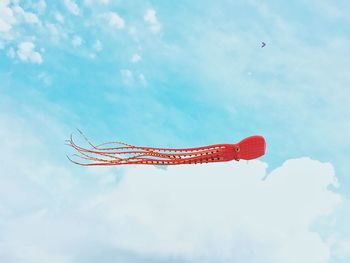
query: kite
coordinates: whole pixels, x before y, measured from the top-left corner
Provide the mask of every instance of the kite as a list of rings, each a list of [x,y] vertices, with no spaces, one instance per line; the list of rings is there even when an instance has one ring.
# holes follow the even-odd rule
[[[139,165],[165,165],[198,164],[216,162],[225,162],[234,160],[239,161],[240,159],[247,160],[255,159],[265,154],[266,146],[264,137],[257,135],[248,137],[235,144],[217,144],[192,148],[157,148],[141,146],[135,146],[120,142],[109,142],[97,145],[94,145],[79,131],[91,147],[89,148],[83,148],[75,143],[72,136],[67,141],[67,145],[73,148],[77,152],[74,156],[85,162],[76,161],[67,156],[70,161],[76,164],[84,166],[108,166],[134,164]]]

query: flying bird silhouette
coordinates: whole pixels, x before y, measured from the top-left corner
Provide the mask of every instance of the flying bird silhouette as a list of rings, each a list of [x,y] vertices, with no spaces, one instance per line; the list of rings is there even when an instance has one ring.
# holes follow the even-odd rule
[[[262,44],[261,48],[265,47],[266,45],[265,41],[264,43],[263,41]]]

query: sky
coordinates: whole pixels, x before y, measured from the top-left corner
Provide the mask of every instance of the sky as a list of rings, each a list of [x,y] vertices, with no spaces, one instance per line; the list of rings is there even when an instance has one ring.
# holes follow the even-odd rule
[[[349,171],[350,93],[350,60],[350,2],[341,0],[297,0],[292,2],[244,0],[228,1],[176,1],[68,0],[56,1],[34,0],[0,0],[0,134],[2,151],[0,157],[0,257],[2,262],[166,262],[178,263],[217,262],[271,262],[345,263],[350,261],[350,177]],[[80,167],[72,164],[65,157],[73,152],[64,144],[71,134],[83,145],[77,127],[95,144],[114,140],[136,145],[181,148],[223,143],[235,143],[248,136],[258,134],[266,137],[267,154],[255,161],[165,167],[149,166],[105,167]]]

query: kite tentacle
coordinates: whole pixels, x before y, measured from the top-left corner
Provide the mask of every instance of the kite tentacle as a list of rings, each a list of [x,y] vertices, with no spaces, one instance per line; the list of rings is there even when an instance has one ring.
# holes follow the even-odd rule
[[[95,151],[88,150],[80,147],[77,148],[72,145],[72,147],[78,151],[82,156],[76,155],[77,157],[95,162],[96,165],[108,164],[112,165],[127,164],[144,164],[163,165],[186,164],[204,163],[222,160],[223,159],[219,157],[220,151],[204,151],[195,153],[173,154],[166,154],[154,152],[142,152],[138,151],[139,154],[126,158],[118,157],[107,152]],[[109,159],[104,159],[91,156],[91,154],[102,156]],[[157,157],[163,159],[146,158],[148,157]],[[82,164],[75,161],[73,162],[75,163]],[[83,164],[87,166],[89,164]]]
[[[102,164],[102,163],[114,165],[123,164],[148,164],[169,165],[180,164],[203,163],[216,161],[223,160],[219,156],[221,151],[217,150],[194,152],[190,152],[178,154],[170,153],[163,153],[143,151],[117,152],[107,152],[92,150],[88,150],[84,148],[77,146],[74,143],[70,145],[79,152],[79,153],[84,156],[74,155],[80,158],[97,162]],[[126,158],[119,157],[112,155],[118,153],[116,154],[137,153],[139,154]],[[112,159],[103,159],[92,156],[89,154],[99,155],[105,157]],[[164,159],[146,158],[148,157],[156,157]]]
[[[187,148],[157,148],[140,146],[136,146],[120,147],[100,148],[97,149],[102,150],[114,150],[133,149],[137,149],[153,151],[162,151],[181,152],[192,152],[204,150],[210,150],[222,148],[222,149],[225,148],[225,144],[222,144],[218,145],[211,145],[203,147]]]
[[[138,151],[109,151],[112,149],[116,149],[127,148],[125,147],[101,148],[94,145],[82,134],[87,142],[92,146],[94,150],[87,149],[76,145],[71,135],[68,145],[72,147],[83,155],[83,152],[92,154],[99,155],[113,159],[113,161],[120,160],[118,161],[132,159],[138,156],[155,156],[160,158],[164,158],[177,159],[193,157],[213,154],[220,151],[221,149],[225,148],[225,145],[213,145],[201,147],[191,148],[159,148],[143,147],[128,145],[128,149],[138,149]],[[126,154],[138,154],[128,158],[118,157],[116,155],[123,155]],[[167,153],[157,152],[161,150],[171,151]],[[94,160],[94,159],[87,154],[84,154],[85,156]],[[187,151],[182,153],[173,153],[178,151]],[[101,161],[110,161],[112,160],[99,159]],[[96,157],[94,161],[99,160]],[[118,141],[113,143],[119,143]]]

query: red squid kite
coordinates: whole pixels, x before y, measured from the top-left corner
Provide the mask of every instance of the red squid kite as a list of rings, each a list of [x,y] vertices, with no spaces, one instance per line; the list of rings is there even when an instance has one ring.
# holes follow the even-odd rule
[[[87,140],[85,136],[81,133],[87,141],[91,147],[90,149],[84,148],[77,145],[73,140],[72,135],[67,144],[76,150],[78,153],[73,155],[81,160],[89,161],[84,163],[73,160],[67,156],[69,160],[76,164],[86,166],[103,166],[120,165],[133,164],[156,165],[169,165],[192,164],[199,164],[213,162],[225,162],[233,160],[239,161],[240,159],[247,160],[255,159],[265,154],[266,144],[264,138],[258,135],[248,137],[235,144],[217,144],[192,148],[157,148],[141,146],[135,146],[120,142],[109,142],[98,145],[94,145]]]

